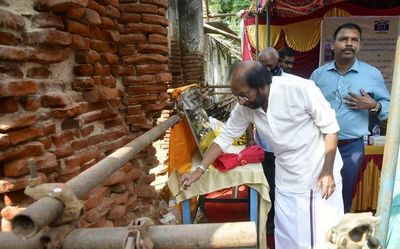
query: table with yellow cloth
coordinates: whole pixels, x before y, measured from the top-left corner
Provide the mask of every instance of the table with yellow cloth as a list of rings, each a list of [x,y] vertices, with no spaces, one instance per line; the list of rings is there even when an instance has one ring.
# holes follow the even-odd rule
[[[384,146],[365,146],[365,157],[362,165],[360,170],[359,181],[358,181],[351,211],[353,212],[371,210],[376,210],[379,191],[379,187],[381,172],[382,162],[383,156]]]
[[[211,166],[198,181],[191,185],[191,187],[187,190],[181,192],[176,199],[178,203],[188,199],[226,188],[242,185],[244,184],[258,192],[259,196],[259,210],[258,214],[259,220],[258,219],[259,248],[263,249],[267,249],[266,240],[266,233],[267,215],[271,207],[271,202],[269,196],[269,186],[264,174],[261,163],[254,163],[243,166],[239,166],[225,173],[223,173]],[[200,160],[200,153],[195,153],[192,159],[192,165],[197,166]],[[229,150],[230,153],[237,153],[245,147],[243,146],[232,146]],[[171,194],[173,195],[178,194],[171,189]],[[175,180],[170,178],[168,182]]]

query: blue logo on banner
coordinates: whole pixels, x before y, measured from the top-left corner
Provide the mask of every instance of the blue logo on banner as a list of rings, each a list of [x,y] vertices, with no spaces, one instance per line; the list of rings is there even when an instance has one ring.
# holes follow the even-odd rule
[[[384,31],[388,31],[389,29],[389,20],[376,20],[374,26],[374,30],[379,32],[380,30],[380,32]]]

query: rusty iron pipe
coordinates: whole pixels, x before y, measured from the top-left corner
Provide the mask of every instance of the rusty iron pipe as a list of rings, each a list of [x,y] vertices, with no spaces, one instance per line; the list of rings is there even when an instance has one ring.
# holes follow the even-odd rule
[[[129,161],[132,157],[161,136],[165,131],[178,122],[181,118],[177,115],[175,115],[145,133],[119,149],[80,174],[68,181],[65,185],[79,198],[81,198],[96,186],[102,182],[121,167]],[[23,212],[22,212],[14,217],[12,221],[13,231],[16,235],[20,235],[24,237],[31,237],[43,228],[53,222],[63,212],[64,206],[62,202],[55,198],[51,197],[44,197],[27,207]]]
[[[149,236],[154,244],[154,249],[205,249],[234,248],[256,248],[257,240],[256,226],[254,222],[236,222],[234,223],[216,223],[160,226],[149,226]],[[128,232],[128,227],[115,227],[113,228],[99,228],[77,229],[73,230],[64,240],[62,249],[122,249]],[[14,249],[41,249],[46,247],[43,243],[45,240],[40,233],[26,240],[22,240],[14,234],[4,232],[0,234],[0,242],[1,248]]]

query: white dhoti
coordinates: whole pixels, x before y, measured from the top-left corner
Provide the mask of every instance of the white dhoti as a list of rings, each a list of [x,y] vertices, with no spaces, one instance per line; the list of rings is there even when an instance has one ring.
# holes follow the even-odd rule
[[[322,249],[326,248],[325,243],[326,234],[329,229],[338,224],[344,215],[342,195],[342,182],[340,181],[336,186],[335,192],[326,200],[321,198],[321,193],[314,190],[304,193],[295,193],[280,191],[275,188],[275,249]]]

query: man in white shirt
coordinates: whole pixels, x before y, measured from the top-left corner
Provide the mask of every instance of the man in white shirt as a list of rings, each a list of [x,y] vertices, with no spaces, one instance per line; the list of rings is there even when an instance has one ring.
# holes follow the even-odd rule
[[[277,249],[319,248],[325,248],[325,242],[326,232],[340,221],[343,215],[343,205],[341,193],[342,186],[340,172],[342,161],[337,148],[337,133],[339,129],[334,112],[319,90],[312,81],[292,75],[288,75],[284,77],[274,77],[272,82],[271,73],[259,62],[248,61],[238,63],[232,70],[229,78],[233,94],[238,97],[239,103],[235,106],[227,123],[220,135],[216,138],[208,150],[201,163],[192,173],[182,175],[181,182],[186,188],[199,179],[207,168],[219,155],[222,151],[226,151],[237,136],[243,133],[250,123],[256,124],[259,137],[269,142],[276,156],[275,224],[275,244]]]

